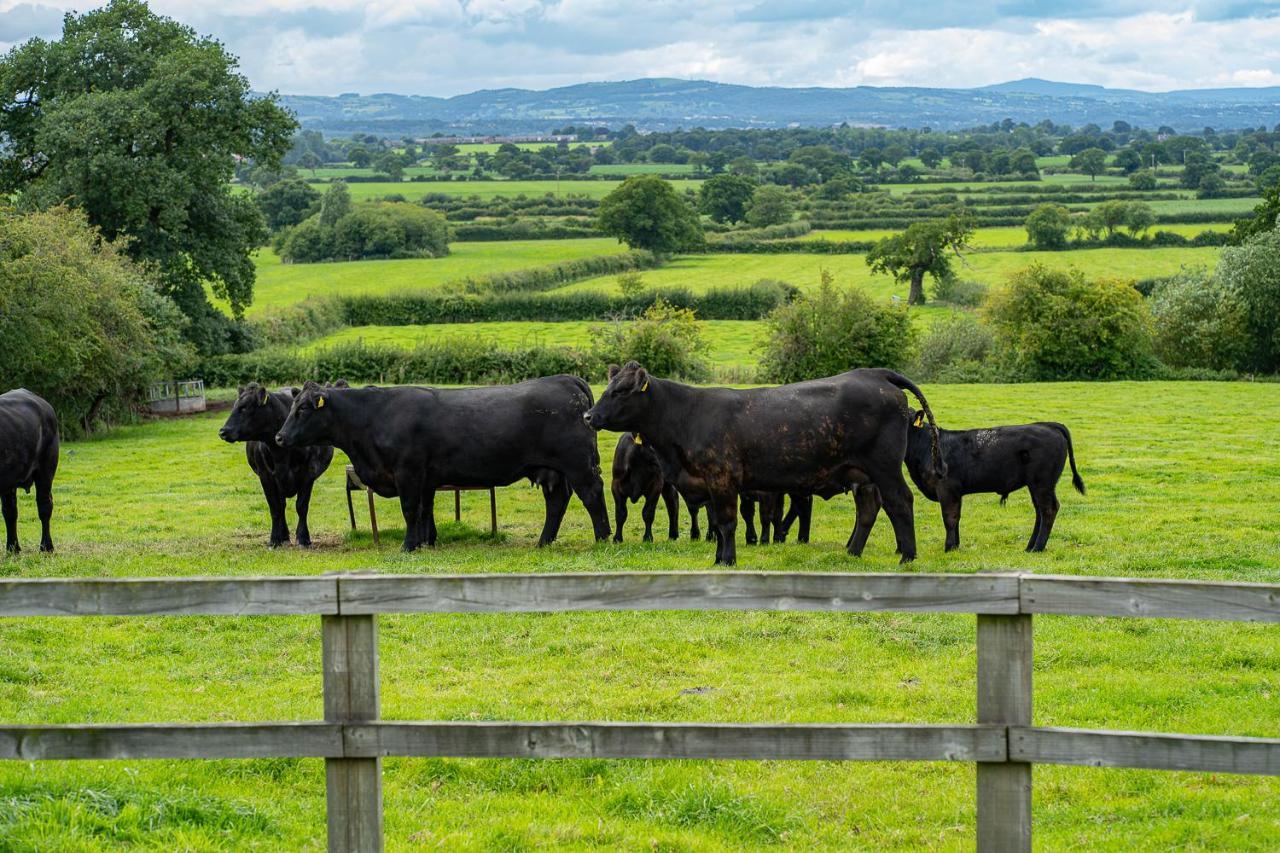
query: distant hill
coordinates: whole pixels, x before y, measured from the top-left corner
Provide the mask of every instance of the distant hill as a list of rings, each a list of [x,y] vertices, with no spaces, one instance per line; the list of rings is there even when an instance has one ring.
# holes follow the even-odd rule
[[[1179,130],[1273,126],[1280,122],[1280,87],[1195,90],[1152,93],[1030,78],[973,89],[898,87],[808,88],[759,87],[665,78],[653,78],[629,81],[585,83],[542,91],[518,89],[484,90],[448,98],[390,94],[322,96],[281,96],[285,104],[296,112],[305,127],[336,133],[363,131],[395,135],[440,132],[497,133],[546,131],[557,125],[580,123],[635,124],[643,129],[824,126],[847,122],[852,125],[957,129],[1009,119],[1034,123],[1048,118],[1056,123],[1109,125],[1117,119],[1151,129],[1165,124]]]

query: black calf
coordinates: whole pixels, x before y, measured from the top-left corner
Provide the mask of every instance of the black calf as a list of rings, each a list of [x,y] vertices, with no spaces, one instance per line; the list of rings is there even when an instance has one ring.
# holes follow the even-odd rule
[[[292,388],[273,393],[256,382],[242,387],[228,419],[218,433],[221,438],[230,443],[245,441],[247,462],[259,478],[270,511],[272,527],[269,543],[272,548],[290,543],[290,535],[286,517],[286,500],[296,496],[295,506],[298,517],[296,536],[298,546],[309,547],[311,542],[307,520],[310,500],[314,484],[329,466],[333,456],[332,446],[282,448],[275,443],[274,437],[287,418],[296,390]]]
[[[645,525],[644,542],[653,541],[652,529],[659,497],[665,502],[669,520],[668,539],[678,539],[679,515],[679,498],[675,485],[665,481],[656,454],[633,433],[622,433],[618,442],[613,460],[611,489],[615,505],[615,542],[623,542],[623,528],[628,515],[627,504],[637,502],[643,497],[642,517]]]
[[[37,509],[42,528],[40,551],[53,551],[50,530],[50,524],[53,506],[51,488],[59,460],[59,438],[56,414],[48,402],[32,392],[19,388],[0,395],[0,501],[6,528],[6,547],[9,552],[18,553],[20,549],[17,533],[17,488],[28,491],[35,485]]]

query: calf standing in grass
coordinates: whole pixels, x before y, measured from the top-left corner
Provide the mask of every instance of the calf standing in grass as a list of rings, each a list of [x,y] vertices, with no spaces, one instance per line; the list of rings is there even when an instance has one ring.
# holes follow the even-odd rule
[[[679,515],[679,497],[675,485],[665,480],[656,454],[634,433],[627,432],[620,437],[613,460],[611,489],[615,504],[615,542],[622,542],[628,502],[635,503],[643,497],[642,517],[645,527],[643,541],[653,541],[652,529],[659,497],[664,501],[669,519],[669,540],[678,539]]]
[[[6,529],[6,545],[8,552],[20,552],[17,530],[17,488],[28,491],[35,485],[37,510],[42,526],[40,550],[46,552],[54,550],[49,531],[53,505],[51,487],[59,462],[59,438],[56,414],[49,403],[34,393],[20,388],[0,395],[0,497]]]
[[[960,547],[959,526],[963,495],[979,493],[999,493],[1003,504],[1011,492],[1027,487],[1036,512],[1036,519],[1026,550],[1043,551],[1050,535],[1059,507],[1055,488],[1069,459],[1073,485],[1080,494],[1085,494],[1085,485],[1077,470],[1070,432],[1064,424],[1049,422],[959,431],[940,430],[940,446],[946,466],[946,475],[938,476],[930,462],[930,437],[921,413],[915,413],[909,434],[905,461],[912,480],[926,498],[940,503],[946,532],[946,551]],[[868,512],[873,521],[878,507],[878,497],[873,490],[861,487],[857,490],[859,527],[863,524]]]
[[[309,505],[314,483],[330,465],[334,452],[332,446],[322,445],[286,449],[276,445],[274,438],[289,414],[297,388],[272,392],[257,383],[251,383],[241,388],[229,418],[218,433],[221,438],[230,443],[245,441],[248,464],[258,476],[269,507],[272,524],[269,545],[274,548],[289,543],[290,536],[285,514],[287,498],[296,497],[295,507],[298,517],[296,539],[299,546],[308,548],[311,544],[307,520]],[[344,387],[346,383],[340,381],[337,386]]]

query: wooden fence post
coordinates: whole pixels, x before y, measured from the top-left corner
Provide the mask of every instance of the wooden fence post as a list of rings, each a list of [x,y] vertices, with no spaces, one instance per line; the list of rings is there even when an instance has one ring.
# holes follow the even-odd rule
[[[379,676],[376,616],[337,616],[322,616],[322,626],[325,721],[332,723],[352,723],[379,720]],[[332,853],[377,853],[383,849],[381,758],[326,758],[328,850]]]
[[[977,723],[1011,726],[1030,726],[1032,719],[1032,678],[1033,644],[1032,617],[1028,615],[977,615]],[[1032,765],[1020,762],[978,762],[977,767],[977,849],[982,853],[1028,853],[1031,849]]]

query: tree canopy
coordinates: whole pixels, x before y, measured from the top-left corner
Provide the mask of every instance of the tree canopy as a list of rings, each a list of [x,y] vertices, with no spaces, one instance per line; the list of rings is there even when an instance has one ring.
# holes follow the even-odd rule
[[[747,210],[757,186],[755,181],[744,176],[730,174],[712,177],[704,183],[700,190],[699,197],[701,211],[709,216],[714,222],[725,223],[739,222],[745,219]]]
[[[266,239],[265,223],[252,197],[232,191],[229,182],[240,159],[277,168],[297,124],[272,96],[252,97],[248,80],[237,71],[237,61],[218,42],[170,19],[156,15],[140,0],[115,0],[101,9],[65,17],[60,40],[32,39],[11,50],[0,62],[0,191],[14,195],[23,209],[42,209],[64,203],[80,209],[108,240],[127,236],[127,254],[156,267],[161,288],[191,317],[207,319],[212,313],[205,296],[205,283],[239,315],[252,299],[255,270],[249,253]],[[201,340],[206,349],[217,349],[215,341]]]
[[[601,200],[597,222],[601,231],[621,240],[634,249],[642,249],[661,254],[669,254],[702,245],[702,232],[697,213],[679,196],[669,182],[655,175],[631,176]]]

